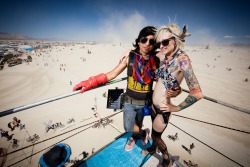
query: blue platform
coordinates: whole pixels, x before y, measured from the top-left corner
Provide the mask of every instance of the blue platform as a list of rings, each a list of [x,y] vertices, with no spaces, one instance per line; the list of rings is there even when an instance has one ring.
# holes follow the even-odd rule
[[[129,167],[139,167],[143,165],[150,157],[152,155],[143,156],[141,155],[141,151],[146,148],[151,146],[150,145],[152,144],[151,141],[145,146],[142,145],[140,140],[137,141],[135,146],[134,147],[131,151],[125,151],[124,147],[128,139],[132,134],[131,133],[127,133],[117,139],[106,147],[79,165],[77,166],[82,167]]]

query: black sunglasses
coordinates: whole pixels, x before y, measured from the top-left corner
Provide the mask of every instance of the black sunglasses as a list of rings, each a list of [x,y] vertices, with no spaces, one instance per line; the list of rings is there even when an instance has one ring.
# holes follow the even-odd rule
[[[156,48],[160,48],[161,43],[164,47],[165,46],[169,45],[169,41],[172,39],[174,39],[174,37],[170,37],[172,38],[165,39],[160,42],[159,42],[155,44]]]
[[[155,43],[155,40],[153,39],[149,39],[145,37],[142,37],[140,40],[141,43],[144,44],[149,40],[149,44],[152,45],[156,44]]]

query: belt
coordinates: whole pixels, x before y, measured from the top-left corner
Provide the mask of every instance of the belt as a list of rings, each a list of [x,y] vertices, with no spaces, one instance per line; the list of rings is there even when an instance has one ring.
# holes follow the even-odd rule
[[[146,101],[144,100],[139,100],[132,98],[128,96],[126,96],[125,99],[126,102],[131,104],[140,105],[144,106],[146,103]]]

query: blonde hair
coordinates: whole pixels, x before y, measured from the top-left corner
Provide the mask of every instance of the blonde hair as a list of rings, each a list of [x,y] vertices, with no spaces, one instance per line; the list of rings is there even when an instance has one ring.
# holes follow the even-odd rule
[[[187,29],[185,25],[183,28],[183,31],[181,32],[177,24],[173,23],[174,24],[170,24],[167,26],[163,26],[158,29],[155,35],[155,40],[156,40],[165,33],[168,32],[173,36],[171,37],[175,37],[175,41],[176,45],[175,49],[173,53],[174,54],[177,50],[182,49],[184,48],[184,44],[185,40],[184,38],[188,36],[192,36],[191,35],[190,33],[187,33]]]

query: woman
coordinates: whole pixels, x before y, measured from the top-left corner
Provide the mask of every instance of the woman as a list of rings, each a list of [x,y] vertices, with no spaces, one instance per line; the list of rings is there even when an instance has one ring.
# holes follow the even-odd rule
[[[197,79],[193,72],[190,59],[184,51],[182,51],[184,39],[186,36],[190,36],[191,34],[186,33],[186,27],[183,28],[183,32],[180,32],[179,27],[175,24],[169,24],[171,25],[162,27],[156,32],[155,37],[157,45],[160,50],[157,56],[160,60],[160,66],[155,72],[156,77],[157,81],[155,86],[153,95],[152,114],[151,113],[152,121],[152,135],[153,143],[151,147],[144,150],[142,152],[143,155],[151,154],[155,153],[157,147],[161,151],[163,158],[163,160],[160,166],[165,167],[169,165],[170,161],[168,153],[166,144],[161,138],[161,136],[167,126],[171,112],[177,112],[182,110],[190,106],[199,100],[203,98],[203,95]],[[166,90],[175,90],[180,89],[179,85],[184,77],[190,92],[187,98],[181,103],[177,106],[171,103],[170,98],[165,94]]]

